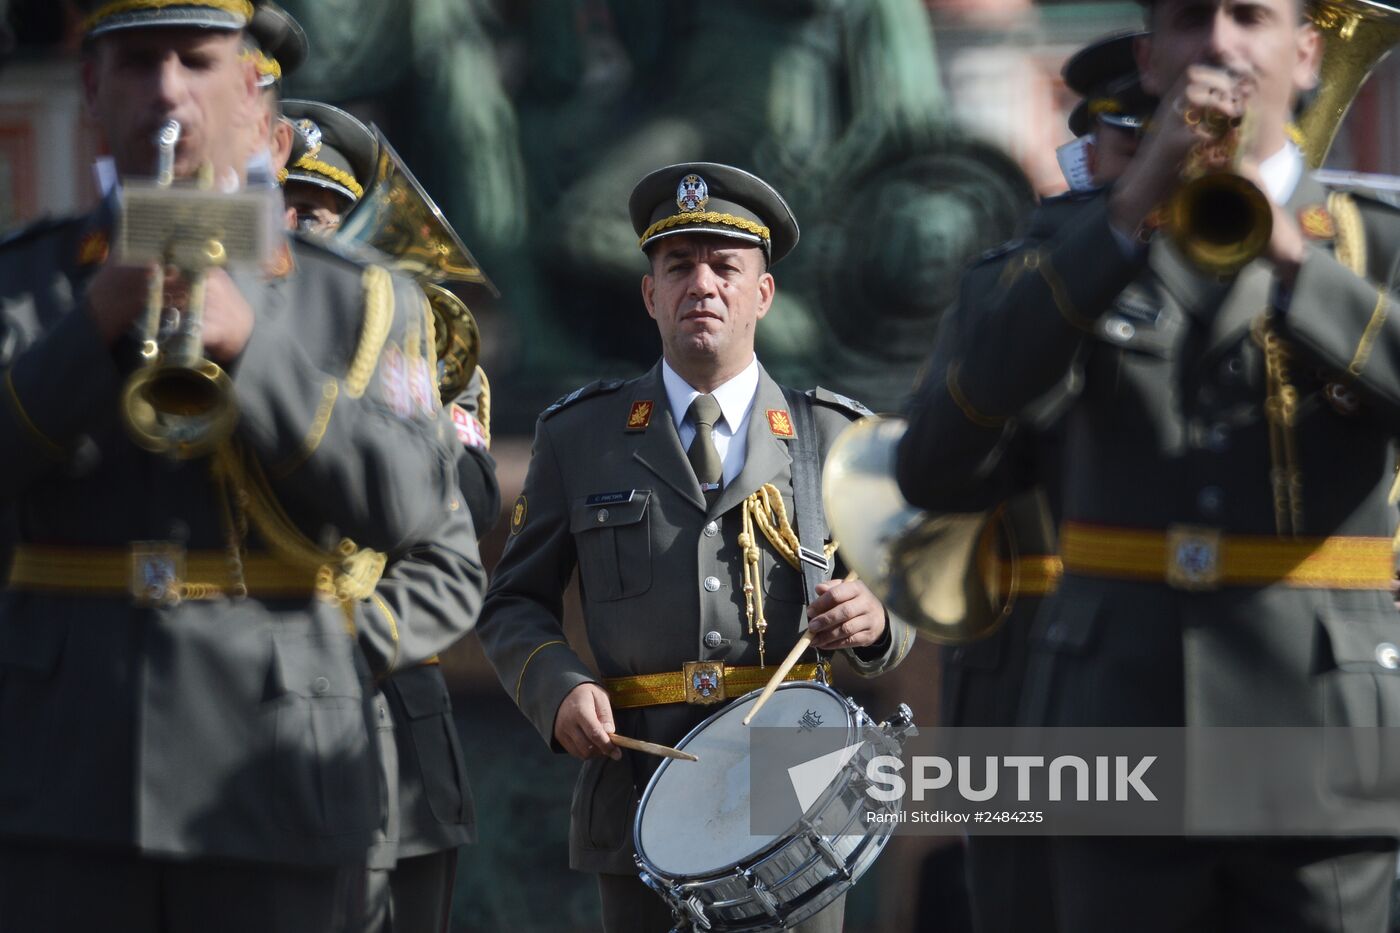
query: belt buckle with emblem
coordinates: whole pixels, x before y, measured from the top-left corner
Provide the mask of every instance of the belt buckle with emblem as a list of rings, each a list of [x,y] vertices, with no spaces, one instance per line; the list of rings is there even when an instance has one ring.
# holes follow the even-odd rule
[[[1222,535],[1220,529],[1205,526],[1173,525],[1167,528],[1166,581],[1173,588],[1190,591],[1207,591],[1217,589],[1222,579],[1221,556]]]
[[[684,663],[683,670],[685,701],[693,705],[712,705],[725,701],[727,697],[722,661],[693,661]]]
[[[130,591],[135,604],[144,607],[167,606],[179,601],[180,588],[185,574],[185,551],[180,545],[165,541],[140,541],[131,543],[131,566]]]

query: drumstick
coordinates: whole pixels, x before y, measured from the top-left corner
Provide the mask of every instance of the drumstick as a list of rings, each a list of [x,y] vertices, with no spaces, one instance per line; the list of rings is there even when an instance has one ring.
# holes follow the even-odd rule
[[[749,712],[742,721],[743,725],[747,726],[771,697],[801,656],[812,643],[813,637],[809,629],[802,634],[797,642],[775,671]],[[848,582],[857,579],[857,575],[853,570],[841,582]]]
[[[620,747],[661,757],[685,761],[698,762],[698,756],[667,746],[636,739],[614,733],[609,733],[609,737],[612,742]]]

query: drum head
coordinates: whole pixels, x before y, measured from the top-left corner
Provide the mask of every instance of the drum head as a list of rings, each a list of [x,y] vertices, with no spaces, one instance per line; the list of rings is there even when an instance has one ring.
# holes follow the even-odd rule
[[[817,683],[791,683],[780,686],[749,727],[742,723],[760,690],[740,698],[699,725],[676,746],[699,756],[699,762],[666,760],[654,775],[641,799],[636,825],[636,851],[651,869],[669,878],[694,877],[724,871],[760,853],[784,836],[776,834],[754,835],[750,834],[750,728],[797,726],[808,711],[819,712],[823,723],[848,727],[818,730],[831,735],[829,752],[848,745],[856,728],[849,708],[838,693]]]

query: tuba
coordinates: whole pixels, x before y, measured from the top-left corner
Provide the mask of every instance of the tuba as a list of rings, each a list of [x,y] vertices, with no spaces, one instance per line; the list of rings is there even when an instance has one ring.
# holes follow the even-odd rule
[[[827,455],[822,476],[824,508],[833,539],[837,541],[842,559],[882,601],[890,613],[908,623],[930,640],[944,644],[963,644],[989,635],[999,627],[1012,603],[1016,588],[1014,559],[1010,564],[1012,580],[997,579],[1003,563],[989,559],[994,554],[999,526],[996,513],[946,514],[924,512],[906,502],[893,477],[896,448],[908,425],[903,419],[876,415],[853,423],[838,436]],[[1003,603],[996,594],[1011,593]]]
[[[373,176],[365,183],[365,194],[346,216],[333,237],[341,241],[373,248],[392,258],[394,267],[414,277],[423,288],[434,318],[439,390],[445,402],[457,398],[466,387],[478,365],[481,341],[477,322],[465,302],[446,287],[445,282],[478,285],[496,297],[496,290],[440,210],[377,127],[373,127],[379,147]]]
[[[1355,97],[1370,74],[1400,39],[1400,8],[1378,0],[1317,0],[1310,10],[1310,17],[1324,39],[1323,54],[1315,97],[1298,119],[1307,168],[1319,168],[1325,160],[1341,123]]]

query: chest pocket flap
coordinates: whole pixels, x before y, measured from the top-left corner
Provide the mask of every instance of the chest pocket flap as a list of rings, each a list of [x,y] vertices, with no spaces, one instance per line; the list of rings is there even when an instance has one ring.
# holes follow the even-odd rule
[[[648,515],[652,490],[633,490],[627,502],[598,502],[603,496],[590,497],[572,505],[569,530],[575,536],[581,579],[586,600],[609,601],[639,596],[649,590],[651,583],[650,529]]]
[[[1169,357],[1181,323],[1180,316],[1173,307],[1167,305],[1156,289],[1146,289],[1134,284],[1118,296],[1109,312],[1105,314],[1095,327],[1095,335],[1100,341],[1116,348],[1148,354],[1164,358]]]

